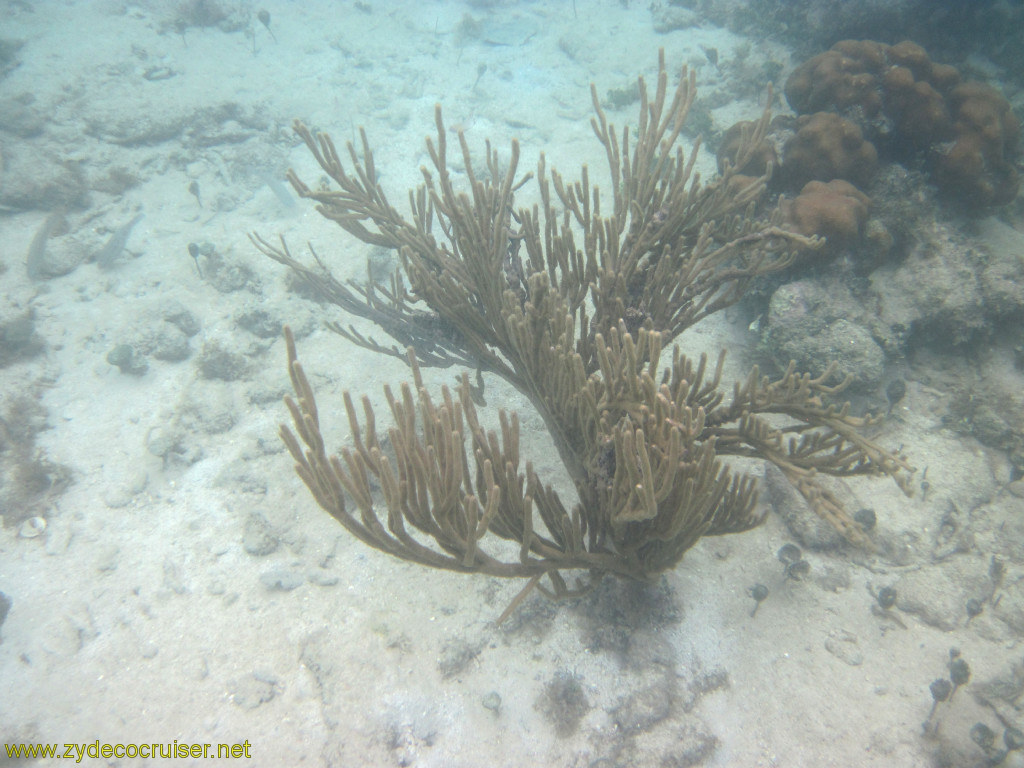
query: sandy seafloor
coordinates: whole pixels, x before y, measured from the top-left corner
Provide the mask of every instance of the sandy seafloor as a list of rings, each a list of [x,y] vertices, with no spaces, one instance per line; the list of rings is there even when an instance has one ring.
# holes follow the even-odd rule
[[[786,581],[775,553],[791,537],[776,516],[749,534],[702,541],[661,584],[644,591],[610,583],[576,604],[552,605],[536,595],[501,629],[494,623],[518,585],[424,570],[364,548],[318,509],[298,479],[276,435],[287,383],[282,340],[250,329],[291,322],[333,446],[348,439],[339,393],[348,388],[380,400],[381,385],[409,378],[403,365],[349,345],[320,324],[343,316],[288,290],[285,271],[255,251],[246,234],[284,235],[297,252],[310,240],[342,277],[362,277],[369,252],[298,200],[288,205],[264,181],[292,166],[312,184],[320,173],[288,128],[295,116],[344,140],[366,125],[386,189],[400,208],[419,175],[437,101],[479,148],[488,137],[501,152],[518,136],[527,170],[543,148],[550,163],[571,176],[587,158],[595,176],[604,158],[589,128],[590,81],[603,93],[654,69],[659,45],[673,67],[689,62],[722,127],[759,112],[757,86],[711,66],[702,46],[717,48],[723,61],[744,45],[753,59],[792,65],[785,49],[704,25],[657,35],[646,4],[598,0],[561,2],[473,7],[454,2],[265,2],[276,42],[254,17],[246,31],[162,29],[176,3],[88,2],[4,3],[3,36],[25,40],[20,65],[0,82],[3,98],[25,95],[45,121],[39,134],[4,144],[5,161],[72,163],[90,180],[129,175],[133,184],[94,184],[86,207],[69,211],[70,246],[94,252],[139,211],[144,214],[112,269],[86,262],[59,278],[30,281],[24,257],[48,212],[7,210],[0,215],[4,302],[12,312],[31,309],[44,352],[0,370],[0,397],[44,423],[32,451],[69,473],[70,483],[29,510],[3,509],[11,521],[30,511],[48,521],[42,536],[25,537],[20,522],[0,530],[0,589],[11,601],[0,644],[0,735],[9,742],[250,742],[253,766],[922,766],[982,759],[967,733],[973,722],[1000,723],[970,690],[979,681],[1012,678],[1022,659],[1018,635],[990,609],[968,623],[959,605],[984,592],[990,558],[983,536],[960,556],[891,564],[849,549],[807,554],[813,570],[805,582]],[[876,438],[930,468],[928,493],[907,499],[888,481],[848,482],[857,505],[876,509],[882,534],[930,552],[944,516],[1017,506],[1006,458],[942,427],[942,393],[914,383]],[[111,348],[160,337],[170,316],[195,320],[187,360],[151,360],[143,376],[126,375],[106,360]],[[745,372],[756,337],[723,314],[679,339],[690,353],[729,347],[731,376]],[[519,395],[489,376],[488,401],[521,410],[524,448],[551,483],[567,485],[538,419]],[[970,662],[973,682],[941,709],[939,737],[923,737],[931,680],[945,676],[951,646]],[[901,598],[888,616],[876,608],[872,592],[898,581]],[[200,361],[226,351],[227,380],[200,375]],[[755,617],[747,588],[759,581],[771,590]],[[465,13],[483,22],[482,32],[458,34]],[[108,759],[87,764],[155,765],[164,761]],[[455,381],[449,370],[425,372],[434,385]],[[202,278],[186,246],[202,245]],[[211,278],[211,252],[221,261],[221,284]],[[609,113],[620,126],[633,111]],[[946,624],[928,612],[945,605]]]

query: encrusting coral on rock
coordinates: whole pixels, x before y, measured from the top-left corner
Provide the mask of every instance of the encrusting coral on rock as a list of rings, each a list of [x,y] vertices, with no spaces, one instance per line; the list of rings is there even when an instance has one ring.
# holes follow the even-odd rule
[[[404,348],[414,381],[385,393],[394,426],[379,432],[369,400],[343,397],[353,440],[338,456],[330,456],[321,433],[321,416],[290,331],[287,335],[288,367],[296,397],[286,399],[294,425],[281,431],[301,477],[320,505],[360,541],[403,559],[437,568],[527,580],[513,607],[534,587],[555,598],[579,593],[607,574],[643,580],[672,568],[702,536],[741,532],[759,524],[755,478],[730,466],[729,459],[766,460],[777,466],[817,512],[854,542],[866,542],[866,535],[817,476],[885,475],[908,490],[910,468],[903,457],[874,443],[864,432],[877,419],[853,416],[847,407],[829,404],[834,366],[813,377],[790,368],[774,380],[754,369],[727,392],[721,387],[723,358],[691,360],[676,346],[665,363],[662,352],[683,330],[740,299],[753,278],[789,266],[793,252],[818,242],[755,216],[751,205],[764,189],[765,176],[737,183],[737,174],[765,139],[769,113],[744,130],[733,161],[715,181],[703,185],[693,172],[696,150],[686,154],[676,143],[695,96],[695,77],[684,68],[673,93],[662,53],[654,94],[639,80],[639,122],[619,133],[607,121],[592,85],[593,127],[608,163],[610,193],[602,195],[584,166],[579,180],[570,181],[540,161],[536,173],[517,178],[519,147],[514,140],[507,163],[487,144],[486,170],[474,168],[466,138],[459,130],[457,151],[465,169],[459,192],[440,108],[436,112],[437,135],[426,143],[433,167],[409,196],[410,216],[397,212],[379,183],[369,143],[363,133],[361,151],[349,144],[347,169],[329,137],[295,126],[332,184],[312,189],[289,172],[296,191],[318,203],[317,211],[366,243],[398,250],[402,267],[387,286],[342,284],[318,255],[311,266],[298,261],[285,246],[252,237],[259,249],[304,277],[328,300],[377,324]],[[526,396],[549,432],[579,499],[568,506],[519,453],[519,416],[501,410],[496,432],[482,425],[466,373],[457,391],[425,392],[420,365],[467,365],[501,377]],[[350,342],[387,354],[402,355],[338,324],[330,325]],[[533,177],[539,203],[516,209],[513,196]],[[583,577],[570,588],[563,575],[574,570]]]

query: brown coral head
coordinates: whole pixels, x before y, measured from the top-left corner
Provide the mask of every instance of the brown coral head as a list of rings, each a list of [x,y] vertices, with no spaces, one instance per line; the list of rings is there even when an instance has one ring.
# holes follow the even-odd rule
[[[891,64],[903,67],[911,71],[915,79],[929,81],[932,76],[933,65],[925,49],[912,41],[903,41],[888,48],[886,52],[886,57]]]
[[[784,90],[789,105],[798,113],[808,113],[831,108],[841,111],[857,110],[870,119],[880,111],[882,104],[879,88],[879,76],[886,66],[886,45],[872,41],[845,40],[838,43],[830,50],[818,55],[798,66],[787,80]]]
[[[986,152],[981,135],[974,133],[965,133],[957,141],[935,153],[934,179],[943,195],[963,202],[975,209],[1006,204],[1014,200],[1019,189],[1019,176],[1014,166],[1006,161],[990,158]]]
[[[855,120],[891,159],[914,166],[928,156],[933,180],[946,196],[975,209],[1006,204],[1016,197],[1019,187],[1017,163],[1022,125],[1000,92],[982,83],[964,81],[956,67],[932,62],[926,50],[910,40],[891,45],[871,41],[845,40],[798,66],[787,81],[784,94],[795,111],[804,115],[823,109]],[[834,151],[838,139],[830,134],[837,125],[838,115],[832,125],[804,123],[799,132],[817,131],[821,136],[796,136],[786,147],[782,170],[789,187],[797,190],[805,181],[844,178],[862,187],[868,180],[875,161],[846,169]]]
[[[978,134],[985,144],[988,151],[1012,156],[1016,155],[1020,136],[1020,122],[1012,111],[1006,99],[992,87],[976,82],[966,82],[953,89],[949,100],[959,134],[971,133]]]
[[[935,142],[949,139],[953,129],[946,102],[942,94],[927,81],[915,79],[913,72],[906,67],[897,66],[890,69],[884,78],[886,111],[894,123],[895,135],[914,148],[923,148]]]
[[[859,126],[832,112],[819,112],[812,115],[799,118],[797,133],[786,142],[781,173],[789,188],[797,188],[812,180],[828,182],[834,179],[845,179],[857,185],[866,185],[873,177],[877,167],[877,151],[872,143],[864,139]]]
[[[1007,204],[1017,196],[1019,180],[1014,161],[1019,152],[1021,125],[1005,98],[991,87],[977,82],[966,82],[954,87],[948,99],[956,137],[952,143],[936,147],[934,155],[934,178],[941,191],[948,196],[967,201],[973,208]]]
[[[866,221],[871,199],[847,181],[837,179],[827,182],[809,181],[794,200],[785,202],[783,211],[786,218],[795,231],[808,236],[816,235],[825,237],[831,245],[843,245],[857,240]]]

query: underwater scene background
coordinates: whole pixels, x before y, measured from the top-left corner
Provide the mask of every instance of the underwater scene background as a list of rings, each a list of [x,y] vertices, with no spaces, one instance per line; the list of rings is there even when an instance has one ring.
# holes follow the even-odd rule
[[[1024,766],[1024,205],[1019,183],[1024,86],[1024,5],[1020,2],[654,0],[450,1],[124,0],[0,2],[0,726],[2,765],[33,744],[95,764],[154,765],[172,753],[181,765],[219,760],[273,766]],[[359,234],[373,216],[331,221],[289,181],[289,168],[328,214],[336,184],[292,126],[330,134],[348,173],[373,149],[374,181],[407,220],[438,142],[435,104],[443,106],[448,175],[456,192],[471,192],[471,175],[507,164],[518,142],[518,180],[543,162],[577,180],[584,164],[607,217],[617,193],[594,111],[635,138],[643,112],[638,77],[654,92],[663,49],[670,101],[685,65],[697,92],[675,144],[650,148],[658,164],[680,146],[701,181],[743,201],[730,214],[739,233],[751,221],[768,221],[792,253],[672,342],[693,360],[727,351],[721,378],[726,402],[752,369],[778,380],[790,363],[816,377],[837,362],[852,418],[875,414],[858,432],[907,470],[904,486],[859,474],[820,478],[828,504],[810,504],[773,460],[742,453],[736,466],[752,478],[751,531],[720,537],[730,526],[698,531],[678,566],[636,581],[627,567],[575,566],[594,577],[580,595],[568,574],[556,601],[504,578],[429,568],[366,546],[318,508],[279,435],[292,385],[282,327],[292,328],[328,454],[354,447],[343,392],[375,408],[383,455],[401,455],[386,393],[414,377],[380,314],[344,312],[334,294],[264,254],[284,242],[297,260],[365,298],[410,289],[398,249]],[[485,364],[429,366],[420,354],[422,385],[438,400],[468,376],[481,425],[501,434],[500,410],[518,413],[518,453],[570,509],[581,487],[536,399]],[[516,309],[529,305],[511,210],[507,267],[492,274]],[[515,188],[517,209],[545,205],[538,184]],[[518,563],[521,547],[507,535],[496,553]],[[622,445],[598,470],[622,472]],[[375,484],[367,491],[382,511],[390,490]],[[470,333],[438,330],[444,350]],[[661,226],[669,208],[633,213]],[[656,312],[645,304],[632,327],[635,334]],[[559,220],[567,199],[551,195]]]

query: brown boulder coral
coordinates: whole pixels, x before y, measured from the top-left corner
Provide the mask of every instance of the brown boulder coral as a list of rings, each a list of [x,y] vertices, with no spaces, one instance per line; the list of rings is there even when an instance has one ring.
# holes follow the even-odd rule
[[[887,68],[886,49],[890,47],[878,42],[846,40],[838,43],[831,49],[799,65],[787,80],[784,91],[788,102],[796,112],[803,114],[832,109],[843,112],[854,107],[870,118],[878,114],[883,106],[877,77]]]
[[[845,244],[859,238],[868,214],[871,199],[847,181],[837,179],[828,182],[812,181],[806,184],[799,195],[793,201],[783,201],[782,210],[787,220],[799,233],[809,236],[817,235],[825,237],[830,244]]]
[[[1005,99],[991,87],[975,82],[966,82],[953,89],[948,99],[954,119],[955,140],[951,146],[937,149],[934,160],[934,177],[940,188],[980,206],[1005,204],[1013,200],[1019,187],[1018,174],[1013,162],[1017,155],[1021,129],[1020,122]]]
[[[873,144],[865,140],[859,127],[852,122],[832,112],[820,112],[799,118],[797,133],[785,144],[782,172],[783,177],[790,186],[796,188],[812,180],[826,182],[835,179],[845,179],[857,185],[867,185],[877,169],[877,152]]]
[[[887,158],[911,167],[927,158],[926,166],[938,188],[947,196],[976,208],[1008,203],[1016,196],[1020,181],[1014,165],[1019,151],[1020,123],[1004,97],[986,84],[963,80],[956,67],[932,62],[924,48],[907,40],[892,46],[872,41],[845,40],[797,67],[786,83],[785,94],[792,108],[802,114],[828,110],[858,123],[868,140],[875,142]]]

